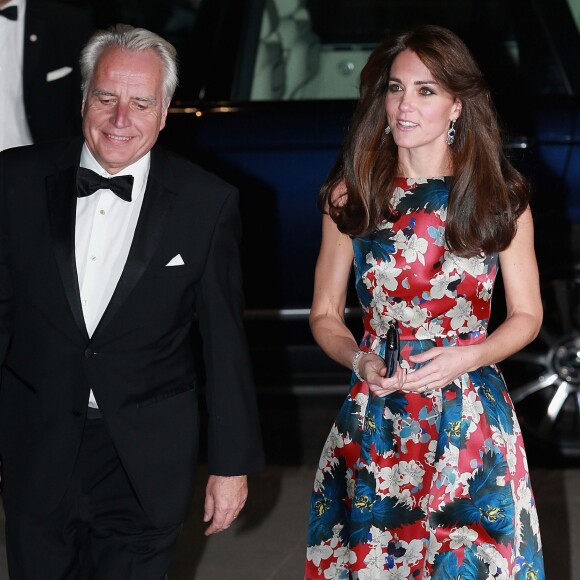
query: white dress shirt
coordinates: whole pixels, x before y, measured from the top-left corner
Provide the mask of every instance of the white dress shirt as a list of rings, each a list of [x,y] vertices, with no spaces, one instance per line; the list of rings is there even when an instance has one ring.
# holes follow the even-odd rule
[[[26,5],[24,0],[13,0],[3,7],[18,6],[18,17],[16,22],[0,16],[0,151],[8,148],[33,143],[26,117],[23,95],[23,77],[22,72],[25,11]],[[50,114],[51,103],[47,103],[47,114]]]
[[[143,201],[150,165],[150,152],[143,157],[115,175],[133,175],[134,179],[131,202],[126,202],[109,190],[102,189],[89,196],[77,198],[75,240],[75,256],[83,313],[88,334],[92,336],[112,296],[124,268],[132,241]],[[102,176],[108,177],[112,176],[99,165],[85,144],[81,154],[80,166],[90,169]],[[98,407],[97,402],[91,389],[89,406]]]

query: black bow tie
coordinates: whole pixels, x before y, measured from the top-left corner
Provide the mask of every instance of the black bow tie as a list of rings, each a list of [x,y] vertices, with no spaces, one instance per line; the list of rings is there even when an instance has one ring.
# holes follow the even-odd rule
[[[78,197],[82,197],[89,196],[100,189],[106,189],[110,190],[125,201],[130,202],[133,183],[134,179],[132,175],[115,176],[110,178],[100,176],[92,170],[84,168],[79,168],[77,174],[77,193]]]
[[[18,11],[18,7],[16,6],[8,6],[8,7],[2,10],[0,10],[0,16],[4,16],[6,18],[10,20],[16,21],[17,19]]]

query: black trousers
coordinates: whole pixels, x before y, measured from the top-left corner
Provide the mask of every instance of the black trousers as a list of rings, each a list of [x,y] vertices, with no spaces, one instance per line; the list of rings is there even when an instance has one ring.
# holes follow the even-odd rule
[[[143,511],[120,461],[119,457],[102,419],[88,419],[86,424],[78,460],[68,489],[57,510],[45,517],[22,513],[17,507],[5,502],[7,555],[10,580],[163,580],[170,565],[181,526],[156,528]]]

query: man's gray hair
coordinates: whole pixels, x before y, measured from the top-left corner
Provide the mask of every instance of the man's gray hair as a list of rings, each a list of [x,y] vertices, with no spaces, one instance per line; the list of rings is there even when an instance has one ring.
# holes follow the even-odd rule
[[[173,45],[158,35],[148,30],[124,24],[117,24],[107,29],[95,32],[82,50],[80,58],[81,84],[83,99],[87,99],[87,94],[98,60],[107,49],[114,48],[134,52],[150,50],[154,51],[161,60],[164,70],[163,88],[164,106],[168,105],[174,93],[178,83],[177,60],[177,52]]]

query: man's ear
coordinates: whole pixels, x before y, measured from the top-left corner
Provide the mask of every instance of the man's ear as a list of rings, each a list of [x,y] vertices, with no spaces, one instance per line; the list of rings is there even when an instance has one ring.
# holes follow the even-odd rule
[[[160,125],[160,130],[161,130],[165,127],[167,115],[168,113],[169,105],[162,111],[162,115]]]

